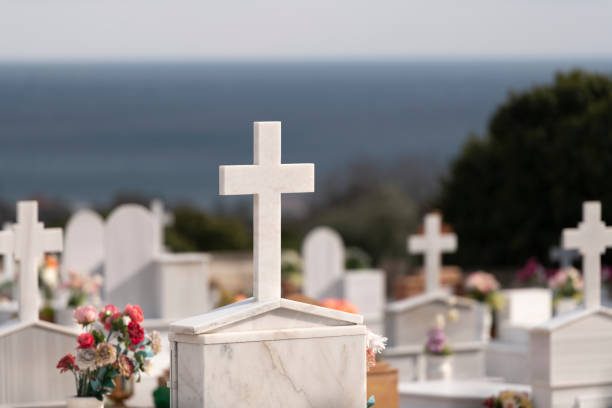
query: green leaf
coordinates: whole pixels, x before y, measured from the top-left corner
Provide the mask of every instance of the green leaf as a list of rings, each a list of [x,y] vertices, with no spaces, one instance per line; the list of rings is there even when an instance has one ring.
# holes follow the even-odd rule
[[[98,371],[97,379],[100,381],[102,381],[107,371],[107,367],[106,366],[102,366]]]
[[[114,381],[112,379],[108,379],[104,381],[103,386],[109,388],[109,389],[113,389],[114,387]]]
[[[90,383],[91,386],[94,391],[96,392],[100,391],[101,387],[101,385],[100,381],[96,380],[91,380]]]

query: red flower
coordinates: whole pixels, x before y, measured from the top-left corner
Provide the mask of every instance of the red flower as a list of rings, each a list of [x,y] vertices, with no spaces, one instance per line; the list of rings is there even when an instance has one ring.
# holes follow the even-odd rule
[[[68,353],[68,354],[61,358],[58,363],[56,367],[58,369],[60,369],[60,373],[63,373],[70,370],[78,370],[78,366],[75,365],[75,358],[72,354]]]
[[[111,330],[111,323],[115,320],[120,317],[120,313],[118,309],[113,305],[109,304],[102,309],[99,314],[99,319],[101,323],[103,323],[106,330]]]
[[[127,304],[125,308],[125,313],[130,317],[131,321],[132,321],[139,324],[142,323],[143,319],[143,312],[140,306],[136,305]]]
[[[79,349],[92,348],[95,344],[95,340],[92,334],[88,333],[83,333],[78,336]]]
[[[133,346],[135,346],[141,343],[144,339],[144,329],[137,323],[133,321],[132,321],[128,324],[127,331],[128,335]]]

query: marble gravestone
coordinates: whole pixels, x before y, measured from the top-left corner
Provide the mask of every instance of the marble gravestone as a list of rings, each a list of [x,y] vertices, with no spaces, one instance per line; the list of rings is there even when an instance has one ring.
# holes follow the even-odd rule
[[[75,273],[81,275],[89,275],[102,274],[103,270],[104,252],[104,221],[100,215],[89,209],[80,210],[71,216],[66,226],[64,246],[64,255],[62,258],[61,270],[63,279],[67,279],[70,273]]]
[[[0,247],[3,252],[11,252],[19,265],[19,319],[6,324],[0,327],[0,405],[5,404],[9,406],[26,403],[36,407],[38,402],[59,401],[74,393],[74,378],[69,375],[61,375],[55,367],[59,359],[75,346],[77,333],[65,327],[38,320],[38,265],[45,252],[60,252],[62,248],[62,229],[45,229],[43,224],[38,221],[38,202],[19,202],[17,208],[17,222],[11,229],[0,231]]]
[[[105,228],[105,264],[104,295],[105,301],[123,306],[127,303],[140,304],[147,319],[175,319],[193,313],[210,310],[208,266],[210,260],[208,254],[186,253],[176,254],[159,252],[158,221],[150,211],[143,206],[135,204],[125,204],[118,207],[109,215]]]
[[[322,226],[314,229],[307,234],[302,245],[302,252],[304,269],[303,284],[303,291],[305,295],[311,298],[321,300],[325,298],[343,298],[342,279],[344,273],[345,265],[345,251],[344,244],[341,237],[336,231],[328,227]]]
[[[530,332],[532,328],[549,320],[552,315],[552,293],[550,289],[544,288],[503,289],[502,293],[506,300],[504,307],[498,314],[498,338],[488,344],[486,350],[486,375],[492,377],[503,378],[508,382],[528,384],[530,372],[529,340]]]
[[[345,248],[344,243],[340,235],[330,227],[321,226],[315,228],[307,234],[303,242],[302,251],[304,261],[303,278],[304,294],[312,299],[322,300],[326,298],[343,298],[354,304],[364,318],[366,326],[374,332],[382,334],[384,330],[384,309],[386,301],[386,281],[384,271],[373,269],[345,270]]]
[[[172,225],[174,218],[172,214],[165,211],[163,201],[156,199],[151,202],[150,206],[150,210],[153,215],[154,219],[156,223],[156,228],[155,239],[154,241],[156,245],[154,249],[156,253],[160,254],[166,252],[164,241],[164,232],[166,227]]]
[[[365,354],[366,332],[360,316],[281,298],[281,193],[310,192],[314,190],[314,164],[281,164],[281,122],[254,122],[254,165],[220,166],[220,194],[253,194],[254,244],[254,297],[171,325],[171,393],[173,408],[188,407],[286,407],[299,408],[314,407],[363,408],[366,400]]]
[[[584,202],[583,207],[583,219],[576,229],[564,229],[563,234],[563,248],[578,250],[582,256],[584,276],[584,308],[556,317],[541,325],[536,326],[530,334],[531,381],[535,405],[539,407],[564,408],[579,406],[603,408],[609,407],[609,402],[612,395],[612,353],[609,348],[612,343],[612,310],[601,306],[601,257],[607,248],[612,247],[612,227],[607,227],[601,219],[601,204],[597,202]]]
[[[454,251],[457,246],[457,237],[453,234],[442,234],[441,229],[442,224],[440,214],[431,213],[425,216],[424,234],[411,236],[408,241],[408,250],[413,253],[424,253],[426,293],[387,304],[385,325],[386,335],[389,339],[389,346],[384,353],[385,359],[400,370],[400,381],[412,381],[423,379],[424,349],[428,330],[433,326],[437,316],[441,314],[447,316],[448,311],[453,308],[458,311],[458,320],[453,322],[448,321],[445,330],[455,353],[454,377],[460,378],[483,377],[485,368],[484,353],[488,335],[486,331],[485,318],[486,308],[472,299],[456,297],[447,290],[441,289],[439,284],[442,252]]]

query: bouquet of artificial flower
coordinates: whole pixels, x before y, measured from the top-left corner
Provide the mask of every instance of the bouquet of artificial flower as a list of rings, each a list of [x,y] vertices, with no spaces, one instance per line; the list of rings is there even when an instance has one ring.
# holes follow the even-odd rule
[[[368,371],[376,365],[376,355],[381,353],[385,349],[387,341],[387,338],[376,334],[369,330],[368,329],[366,339],[366,367]]]
[[[63,283],[63,287],[69,291],[69,296],[67,306],[76,308],[85,304],[89,301],[98,300],[100,289],[103,281],[101,275],[87,276],[82,276],[71,271],[68,281]]]
[[[555,302],[562,298],[572,298],[579,302],[582,298],[583,280],[579,271],[572,267],[561,269],[549,278],[548,285],[553,290]]]
[[[101,401],[104,395],[110,393],[114,387],[114,378],[121,375],[127,379],[136,374],[140,380],[141,372],[147,372],[150,367],[150,359],[161,351],[161,340],[157,331],[147,335],[141,325],[144,317],[140,306],[128,304],[122,313],[113,305],[107,305],[98,313],[93,306],[82,306],[76,309],[74,316],[75,320],[82,326],[86,333],[78,335],[78,345],[75,356],[69,353],[60,359],[57,366],[61,373],[69,371],[74,374],[76,385],[77,397],[94,397]]]
[[[527,261],[523,268],[516,272],[516,279],[520,285],[525,286],[540,286],[546,283],[546,273],[545,269],[538,261],[536,257],[530,257]]]
[[[442,314],[437,315],[435,324],[427,333],[428,337],[425,346],[425,352],[430,355],[445,356],[452,355],[453,353],[452,348],[450,347],[448,339],[444,330],[445,324],[445,320]]]
[[[504,300],[499,292],[500,284],[492,274],[482,271],[478,271],[470,274],[467,279],[465,285],[465,289],[468,296],[482,303],[486,303],[494,310],[500,310],[503,306]]]
[[[508,390],[500,392],[499,396],[493,396],[484,401],[482,405],[488,408],[506,408],[510,407],[515,408],[532,408],[533,406],[528,394],[524,392],[519,392]]]

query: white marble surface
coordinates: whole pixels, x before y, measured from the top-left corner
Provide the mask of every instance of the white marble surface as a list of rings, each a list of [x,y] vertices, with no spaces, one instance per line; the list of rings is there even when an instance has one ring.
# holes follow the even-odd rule
[[[423,345],[393,347],[386,349],[383,355],[385,360],[394,367],[398,368],[400,382],[422,381],[425,380],[425,355]],[[468,379],[481,378],[485,377],[485,355],[486,343],[482,342],[462,342],[453,344],[454,355],[453,356],[453,374],[455,379]]]
[[[144,298],[155,292],[156,283],[147,278],[145,274],[151,273],[155,243],[155,221],[148,209],[140,205],[132,204],[125,204],[114,209],[108,218],[105,228],[105,262],[104,297],[108,301],[122,306],[127,301],[140,304],[145,312],[151,310],[154,299],[148,301]]]
[[[525,384],[530,384],[531,361],[529,350],[529,335],[526,331],[527,341],[518,343],[506,343],[498,341],[493,341],[488,344],[486,348],[485,359],[485,370],[487,376],[502,378],[509,382]]]
[[[455,308],[458,312],[458,320],[452,322],[448,320],[445,329],[451,342],[467,342],[484,340],[482,336],[484,322],[482,311],[482,305],[470,299],[449,295],[447,291],[440,291],[428,293],[388,304],[387,308],[385,328],[390,346],[421,346],[425,344],[427,332],[435,322],[436,316],[441,314],[447,317],[449,309]]]
[[[334,230],[325,226],[321,226],[315,228],[308,233],[305,238],[302,245],[303,267],[303,291],[305,295],[315,299],[321,300],[325,298],[341,298],[344,296],[343,289],[343,281],[345,258],[345,251],[344,244],[340,235]]]
[[[529,334],[529,330],[533,327],[549,320],[552,316],[552,290],[543,288],[524,288],[522,289],[511,289],[503,290],[502,293],[506,300],[504,307],[498,314],[498,340],[503,343],[519,344],[524,345],[528,344]]]
[[[180,342],[177,346],[178,363],[180,367],[177,380],[177,407],[297,407],[334,407],[361,408],[367,399],[365,389],[365,335],[347,336],[219,344],[202,346]]]
[[[259,301],[280,298],[281,238],[281,193],[288,193],[314,192],[314,164],[282,164],[281,159],[281,122],[254,122],[254,165],[219,166],[219,187],[221,195],[254,195],[253,204],[253,229],[254,273],[253,294]]]
[[[38,269],[39,263],[45,252],[61,252],[63,247],[62,236],[62,230],[58,228],[45,229],[44,224],[38,221],[38,203],[34,201],[22,201],[17,203],[17,223],[12,226],[10,231],[3,231],[0,243],[3,252],[12,251],[15,259],[20,264],[19,289],[19,318],[21,322],[29,322],[38,320],[39,302],[38,279]]]
[[[524,392],[531,392],[531,388],[525,385],[478,380],[461,380],[459,381],[430,381],[422,382],[400,383],[398,388],[400,396],[400,408],[472,408],[481,406],[483,401],[490,396],[495,395],[504,390],[514,390]]]
[[[419,253],[424,255],[425,271],[425,288],[426,292],[430,292],[438,290],[440,286],[440,271],[442,263],[442,253],[455,252],[457,248],[457,236],[452,233],[443,234],[441,230],[442,226],[442,222],[440,214],[436,213],[430,213],[425,216],[424,225],[424,235],[411,235],[408,240],[408,253],[415,254]]]
[[[593,396],[612,392],[612,356],[609,347],[612,342],[612,310],[605,308],[579,310],[562,315],[534,328],[530,334],[531,383],[534,389],[534,396],[538,406],[563,407],[571,407],[577,397]]]
[[[171,225],[174,221],[174,217],[172,213],[165,211],[164,205],[162,201],[158,199],[154,199],[150,204],[150,210],[153,216],[156,223],[155,238],[154,240],[156,244],[155,245],[154,251],[157,255],[166,252],[165,247],[165,228]]]
[[[3,325],[0,329],[0,404],[29,403],[52,400],[60,400],[74,393],[75,388],[74,378],[70,373],[62,374],[55,368],[58,360],[68,352],[74,349],[76,342],[77,332],[61,326],[44,322],[27,322]]]
[[[612,247],[612,227],[607,227],[605,223],[601,220],[601,203],[597,201],[583,202],[583,221],[578,224],[578,228],[574,229],[564,229],[563,234],[563,247],[567,249],[576,249],[581,253],[583,260],[584,294],[584,302],[586,307],[595,309],[599,307],[601,303],[601,257],[608,247]]]
[[[2,258],[2,270],[0,273],[0,283],[7,281],[13,281],[15,278],[14,270],[15,272],[15,261],[12,249],[12,247],[2,242],[7,239],[11,239],[10,237],[12,229],[12,223],[7,222],[3,224],[3,230],[4,231],[0,231],[0,255]]]
[[[229,328],[233,332],[268,329],[317,327],[333,325],[362,324],[363,316],[284,299],[280,299],[261,302],[257,302],[253,297],[243,301],[219,308],[207,313],[178,321],[171,325],[171,331],[175,333],[190,334],[198,334],[220,332],[224,328]]]
[[[64,245],[64,252],[62,258],[62,274],[65,280],[70,272],[84,275],[102,274],[104,256],[104,222],[101,216],[92,210],[85,209],[78,211],[71,216],[66,226],[65,240]]]

